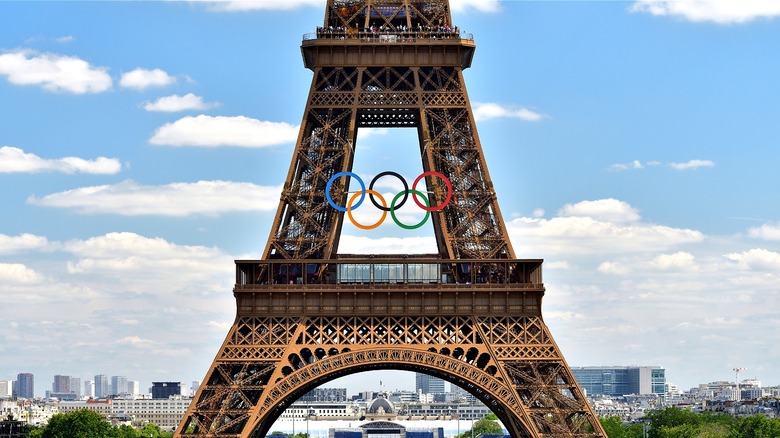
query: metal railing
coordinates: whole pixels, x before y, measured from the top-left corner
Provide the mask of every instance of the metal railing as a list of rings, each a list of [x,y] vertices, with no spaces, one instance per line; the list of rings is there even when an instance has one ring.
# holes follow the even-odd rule
[[[461,31],[441,31],[437,30],[433,31],[379,31],[375,32],[371,31],[333,30],[323,29],[315,32],[310,32],[303,35],[303,41],[326,39],[372,43],[413,43],[422,40],[427,42],[431,40],[450,40],[455,39],[473,41],[474,39],[473,34]]]
[[[238,288],[258,285],[292,286],[303,285],[386,285],[422,284],[449,285],[512,285],[530,287],[540,287],[542,283],[542,260],[492,259],[486,260],[442,259],[416,258],[412,256],[405,258],[390,258],[378,256],[367,256],[358,258],[319,260],[308,259],[296,260],[236,260],[236,284]]]

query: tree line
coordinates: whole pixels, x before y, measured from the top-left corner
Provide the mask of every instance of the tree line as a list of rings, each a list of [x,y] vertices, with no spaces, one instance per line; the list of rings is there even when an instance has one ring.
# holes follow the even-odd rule
[[[620,417],[599,418],[609,438],[776,438],[780,437],[780,419],[757,415],[736,417],[728,414],[707,412],[697,413],[674,407],[667,407],[666,409],[649,412],[643,422],[625,424]]]
[[[27,438],[152,438],[169,438],[173,437],[173,432],[162,431],[158,425],[148,423],[138,430],[128,425],[113,426],[98,413],[87,409],[82,409],[71,412],[53,415],[45,427],[30,427],[27,432]]]

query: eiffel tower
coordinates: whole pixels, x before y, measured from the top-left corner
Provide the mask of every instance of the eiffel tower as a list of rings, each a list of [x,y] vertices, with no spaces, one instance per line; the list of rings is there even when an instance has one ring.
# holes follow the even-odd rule
[[[417,371],[442,378],[471,392],[496,414],[513,438],[540,437],[606,437],[542,318],[542,260],[515,259],[482,151],[462,71],[470,67],[475,49],[474,39],[452,23],[448,0],[327,0],[323,26],[305,36],[301,47],[304,65],[314,74],[294,154],[262,260],[236,260],[236,319],[174,436],[263,437],[283,411],[307,391],[341,376],[377,369]],[[345,215],[362,229],[376,226],[357,223],[351,212],[369,198],[363,207],[388,212],[401,227],[415,228],[396,219],[395,211],[410,198],[431,216],[437,249],[437,254],[359,255],[337,253]],[[416,127],[424,171],[410,188],[402,176],[389,171],[377,175],[368,187],[352,170],[358,129],[366,127]],[[378,178],[399,178],[407,188],[389,202],[372,188]],[[349,194],[350,180],[360,181],[361,191]],[[415,188],[424,181],[426,189]]]

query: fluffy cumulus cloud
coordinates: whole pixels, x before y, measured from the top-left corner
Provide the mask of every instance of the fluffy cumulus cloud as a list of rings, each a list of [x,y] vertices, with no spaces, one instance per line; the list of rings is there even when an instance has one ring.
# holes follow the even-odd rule
[[[566,204],[558,211],[558,215],[564,217],[579,217],[590,218],[605,222],[620,223],[632,222],[636,221],[640,218],[639,211],[628,203],[611,198],[592,201],[583,201],[572,204]]]
[[[637,209],[629,204],[615,199],[593,200],[564,205],[552,219],[520,217],[516,218],[507,224],[509,234],[513,241],[520,242],[527,257],[543,257],[551,255],[564,256],[579,256],[596,253],[601,254],[636,253],[662,251],[681,245],[703,241],[704,236],[698,231],[642,222]]]
[[[670,16],[682,18],[694,22],[712,22],[720,24],[740,24],[763,18],[768,19],[780,16],[780,2],[773,0],[742,0],[738,1],[728,0],[691,0],[687,1],[679,0],[637,0],[630,6],[630,10],[636,12],[647,13],[658,16]]]
[[[110,174],[115,174],[121,171],[122,166],[119,160],[114,158],[99,157],[93,160],[89,160],[76,157],[67,157],[51,159],[45,159],[31,153],[27,153],[21,149],[4,145],[0,150],[0,173],[26,173],[50,171],[65,173]]]
[[[519,108],[493,103],[476,103],[474,106],[474,116],[476,120],[485,120],[497,118],[512,118],[534,122],[542,120],[545,116],[541,114],[525,108]]]
[[[668,164],[672,169],[684,171],[685,170],[695,170],[699,168],[708,167],[714,167],[715,165],[714,161],[708,160],[695,159],[684,162],[679,163],[675,162]]]
[[[776,222],[778,223],[764,224],[759,227],[754,227],[749,229],[748,233],[750,237],[758,238],[766,240],[780,240],[780,222]]]
[[[761,248],[755,248],[749,250],[737,253],[730,253],[725,255],[726,258],[739,264],[739,266],[745,269],[752,269],[764,271],[780,271],[780,253]]]
[[[36,250],[43,250],[47,248],[49,244],[48,239],[45,237],[27,233],[17,236],[11,236],[0,234],[0,254],[12,254],[23,251]]]
[[[436,243],[434,237],[420,237],[398,238],[391,237],[379,238],[360,237],[345,234],[340,238],[339,247],[339,253],[350,254],[414,254],[436,252]]]
[[[10,83],[17,85],[37,85],[47,91],[56,92],[65,92],[77,94],[98,93],[112,89],[112,80],[105,67],[94,67],[84,60],[74,56],[68,56],[50,53],[39,53],[31,51],[16,51],[0,54],[0,75],[5,76]]]
[[[137,90],[144,90],[153,87],[163,87],[176,83],[176,78],[170,75],[166,72],[160,69],[147,70],[139,67],[131,71],[122,74],[120,80],[120,86]]]
[[[47,195],[40,198],[30,197],[27,202],[39,206],[74,209],[80,213],[89,214],[117,214],[127,216],[151,215],[180,217],[196,214],[216,215],[224,212],[239,211],[271,210],[277,206],[281,187],[260,186],[249,183],[222,181],[200,181],[193,183],[174,183],[158,186],[141,185],[129,180],[118,184],[84,187]]]
[[[184,117],[174,122],[165,124],[156,130],[149,142],[155,145],[210,147],[228,146],[249,147],[264,147],[295,143],[298,133],[298,127],[282,122],[261,121],[256,119],[240,116],[234,117],[199,115],[194,117]]]
[[[22,264],[18,264],[0,263],[0,282],[8,284],[22,284],[35,283],[40,281],[40,275],[33,270]]]
[[[116,232],[92,238],[67,242],[62,246],[79,259],[68,263],[68,272],[72,274],[83,274],[122,278],[125,285],[140,283],[144,284],[169,276],[174,272],[182,279],[198,279],[225,272],[224,265],[229,262],[229,257],[216,248],[199,246],[178,245],[159,238],[152,238],[128,232]]]
[[[203,98],[192,93],[189,93],[183,96],[175,95],[161,97],[155,101],[145,103],[143,107],[146,111],[169,112],[177,112],[191,110],[204,110],[212,108],[216,106],[216,103],[208,103],[203,100]]]
[[[672,254],[661,254],[655,257],[652,262],[653,266],[661,270],[685,270],[693,268],[695,265],[695,257],[689,252],[680,251]]]

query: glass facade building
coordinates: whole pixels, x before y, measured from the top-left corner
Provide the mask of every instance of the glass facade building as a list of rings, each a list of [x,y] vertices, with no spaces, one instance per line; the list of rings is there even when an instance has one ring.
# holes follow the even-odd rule
[[[416,373],[416,392],[426,394],[443,394],[445,391],[445,384],[443,379],[425,374],[421,373]]]
[[[631,394],[656,394],[660,396],[664,396],[666,386],[665,369],[659,366],[615,366],[613,367],[572,367],[572,372],[575,378],[588,396],[602,395],[611,396],[619,396]]]

